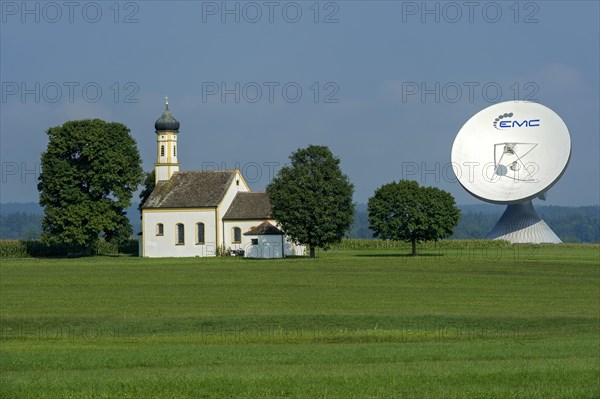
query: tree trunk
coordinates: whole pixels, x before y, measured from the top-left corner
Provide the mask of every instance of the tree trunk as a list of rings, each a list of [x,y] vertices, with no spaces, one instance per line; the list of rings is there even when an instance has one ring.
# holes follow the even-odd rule
[[[412,248],[412,256],[417,256],[416,245],[416,240],[414,237],[412,240],[411,238]]]
[[[310,249],[310,258],[315,258],[315,248],[311,246]]]

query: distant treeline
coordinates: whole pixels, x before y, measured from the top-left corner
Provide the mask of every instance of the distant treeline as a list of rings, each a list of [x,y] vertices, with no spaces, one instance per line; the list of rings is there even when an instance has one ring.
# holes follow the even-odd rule
[[[541,206],[537,205],[535,210],[564,242],[600,242],[600,206],[575,207]],[[496,223],[504,210],[504,206],[485,205],[461,206],[461,218],[454,232],[453,239],[483,239]],[[348,238],[373,238],[373,234],[369,229],[368,217],[366,205],[358,203]]]
[[[565,242],[600,242],[600,226],[599,207],[566,207],[546,206],[536,208],[538,213],[560,238]],[[472,239],[485,238],[485,236],[495,224],[502,213],[464,212],[452,238],[461,239]]]
[[[541,206],[536,204],[536,211],[564,242],[600,242],[600,206],[575,207]],[[0,208],[0,239],[23,239],[30,240],[38,238],[41,231],[42,210],[35,202],[25,204],[2,204]],[[502,214],[505,207],[483,204],[460,206],[462,215],[459,223],[452,238],[457,239],[482,239],[492,228]],[[357,204],[353,223],[347,236],[349,238],[374,238],[369,228],[366,204]],[[128,216],[136,234],[141,230],[141,224],[137,204],[133,204],[128,210]]]
[[[8,203],[0,204],[0,239],[5,240],[35,240],[40,237],[43,214],[43,209],[39,204],[31,202],[32,203]],[[134,235],[141,231],[141,220],[139,212],[137,209],[137,204],[134,204],[127,209],[127,214],[134,231]]]
[[[28,240],[33,240],[39,238],[41,231],[41,225],[42,215],[38,214],[30,214],[22,212],[18,212],[5,215],[0,215],[0,239],[9,240],[21,239]]]

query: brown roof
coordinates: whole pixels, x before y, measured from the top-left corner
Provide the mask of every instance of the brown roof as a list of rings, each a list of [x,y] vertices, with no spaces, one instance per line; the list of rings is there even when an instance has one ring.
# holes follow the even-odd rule
[[[259,225],[251,228],[243,235],[282,235],[284,234],[281,230],[274,226],[270,222],[266,221]]]
[[[222,220],[262,220],[271,218],[271,205],[267,193],[263,192],[238,192],[231,205]]]
[[[195,171],[175,172],[169,181],[158,182],[155,188],[143,206],[144,209],[159,208],[185,208],[214,207],[218,206],[236,175],[236,171],[230,170],[224,170]]]

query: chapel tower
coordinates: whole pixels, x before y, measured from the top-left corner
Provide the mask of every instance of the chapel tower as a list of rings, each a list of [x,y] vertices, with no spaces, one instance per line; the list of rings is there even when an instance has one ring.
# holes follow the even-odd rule
[[[177,136],[179,132],[180,123],[173,116],[169,110],[168,99],[166,96],[165,101],[166,106],[165,110],[161,116],[155,123],[155,129],[157,137],[157,160],[154,165],[155,169],[155,183],[162,181],[168,181],[175,172],[179,171],[179,164],[177,156]]]

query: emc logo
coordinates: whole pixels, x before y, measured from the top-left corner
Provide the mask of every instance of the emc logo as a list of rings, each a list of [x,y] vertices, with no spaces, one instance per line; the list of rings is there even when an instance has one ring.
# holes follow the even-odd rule
[[[513,113],[507,113],[498,116],[493,123],[494,128],[500,130],[509,128],[522,127],[540,127],[540,119],[534,119],[518,121],[519,120],[514,120],[508,119],[513,116]]]

